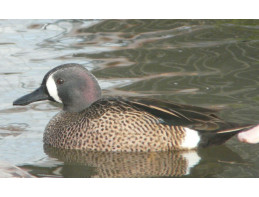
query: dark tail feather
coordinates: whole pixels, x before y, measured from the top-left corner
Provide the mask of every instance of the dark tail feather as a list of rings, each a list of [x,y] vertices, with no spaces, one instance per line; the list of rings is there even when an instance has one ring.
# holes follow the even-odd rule
[[[248,130],[249,129],[253,127],[255,125],[248,125],[250,126],[245,126],[232,129],[225,130],[213,133],[205,133],[205,132],[201,134],[201,140],[199,146],[202,147],[207,147],[213,145],[218,145],[222,144],[228,140],[235,135],[242,131]]]

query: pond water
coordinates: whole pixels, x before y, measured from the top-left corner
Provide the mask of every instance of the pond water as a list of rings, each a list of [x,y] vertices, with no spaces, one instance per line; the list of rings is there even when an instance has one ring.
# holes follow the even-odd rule
[[[179,103],[221,109],[219,116],[228,121],[247,124],[255,124],[259,122],[259,20],[0,20],[0,152],[0,161],[6,161],[23,169],[32,175],[38,177],[259,177],[259,144],[252,145],[241,143],[234,137],[224,145],[188,152],[128,153],[97,153],[89,152],[56,150],[49,147],[44,147],[42,141],[44,128],[53,115],[59,111],[61,106],[48,101],[40,102],[21,107],[12,106],[13,101],[37,88],[46,72],[56,66],[66,63],[80,63],[93,72],[98,79],[105,95],[143,96],[168,100]]]

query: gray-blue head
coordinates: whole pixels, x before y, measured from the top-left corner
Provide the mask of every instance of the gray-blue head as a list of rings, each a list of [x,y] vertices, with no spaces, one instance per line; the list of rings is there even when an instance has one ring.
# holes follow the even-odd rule
[[[93,103],[101,98],[101,89],[96,79],[86,68],[78,64],[73,63],[61,65],[52,69],[45,75],[43,80],[41,86],[33,92],[20,98],[13,102],[13,105],[26,105],[36,101],[45,100],[49,100],[61,103],[63,104],[63,110],[71,112],[78,112],[88,107]]]

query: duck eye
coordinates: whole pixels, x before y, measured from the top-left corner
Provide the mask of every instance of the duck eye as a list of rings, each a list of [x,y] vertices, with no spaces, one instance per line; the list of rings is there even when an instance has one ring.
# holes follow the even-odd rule
[[[56,82],[58,82],[56,83],[60,85],[64,83],[64,80],[60,78],[59,79],[58,78]]]

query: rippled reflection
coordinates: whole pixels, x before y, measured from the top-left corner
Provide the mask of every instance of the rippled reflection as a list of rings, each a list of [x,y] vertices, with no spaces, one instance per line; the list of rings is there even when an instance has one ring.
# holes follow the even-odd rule
[[[162,152],[134,153],[99,152],[90,151],[70,150],[58,149],[45,146],[44,149],[46,154],[51,158],[55,158],[65,163],[61,165],[56,165],[51,168],[43,165],[42,167],[23,165],[25,166],[20,166],[28,171],[29,170],[35,176],[42,177],[46,176],[57,177],[100,177],[104,178],[139,177],[219,177],[226,169],[223,164],[227,165],[246,166],[251,166],[251,163],[247,163],[236,153],[224,146],[209,148],[205,150],[179,151]],[[212,168],[206,167],[209,163]]]

